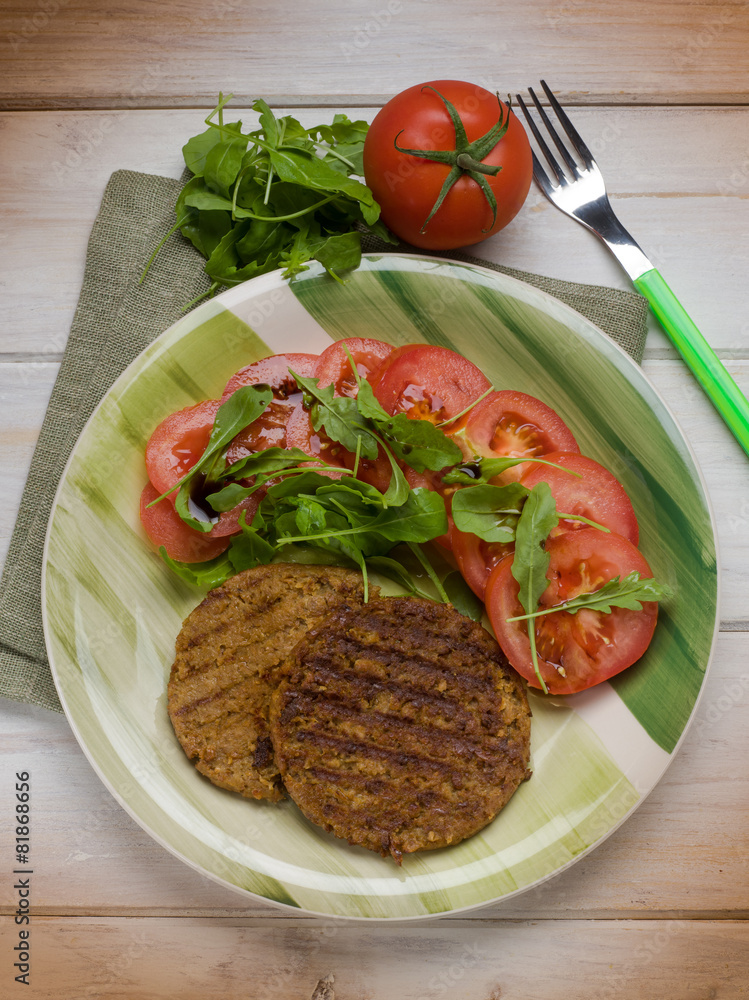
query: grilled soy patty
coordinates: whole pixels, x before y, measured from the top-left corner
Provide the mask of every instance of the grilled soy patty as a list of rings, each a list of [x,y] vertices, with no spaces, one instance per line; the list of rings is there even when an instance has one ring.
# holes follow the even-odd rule
[[[276,760],[288,793],[308,819],[341,838],[401,861],[402,854],[455,844],[485,827],[508,801],[520,783],[529,776],[530,713],[524,688],[491,634],[449,606],[414,598],[383,598],[355,608],[337,610],[298,643],[281,669],[283,675],[271,699],[270,726]]]
[[[337,567],[287,564],[274,564],[243,571],[209,593],[186,619],[176,642],[176,655],[168,686],[168,710],[177,738],[199,771],[217,785],[251,798],[278,800],[284,795],[269,736],[268,705],[276,668],[309,629],[335,608],[359,604],[363,598],[362,577],[358,572]]]

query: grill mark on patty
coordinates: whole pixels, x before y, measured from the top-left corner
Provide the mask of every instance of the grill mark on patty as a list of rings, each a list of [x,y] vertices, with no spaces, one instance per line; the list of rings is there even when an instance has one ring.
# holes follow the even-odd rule
[[[383,695],[389,696],[395,704],[403,708],[413,706],[416,710],[433,709],[453,724],[459,720],[469,724],[475,717],[458,699],[458,695],[432,694],[405,681],[383,680],[364,674],[358,676],[352,671],[319,670],[315,668],[313,678],[305,677],[298,685],[300,691],[311,697],[320,696],[324,698],[331,684],[336,684],[335,702],[350,703],[380,701]]]
[[[283,793],[269,735],[268,708],[277,666],[309,628],[317,625],[328,612],[339,605],[354,607],[362,595],[362,579],[357,572],[336,567],[274,564],[243,572],[210,593],[185,621],[176,643],[176,655],[168,686],[168,710],[177,737],[198,770],[215,784],[253,798],[279,799]]]
[[[494,693],[493,680],[490,672],[482,669],[482,649],[471,650],[470,657],[476,665],[476,672],[466,677],[457,674],[453,666],[437,663],[425,653],[414,652],[407,660],[393,655],[388,651],[373,648],[357,653],[357,647],[352,642],[347,649],[343,643],[328,650],[328,654],[309,655],[306,662],[308,676],[319,673],[329,677],[339,676],[346,663],[352,661],[357,662],[356,670],[348,670],[349,674],[375,680],[388,676],[395,667],[399,675],[407,676],[410,683],[419,684],[425,691],[436,690],[446,694],[452,687],[464,697],[466,690],[492,697]],[[373,673],[378,667],[380,672]]]
[[[224,715],[232,716],[239,713],[228,707],[232,700],[232,695],[236,695],[243,686],[240,681],[231,687],[227,688],[188,703],[171,712],[173,719],[191,715],[195,716],[194,722],[201,728],[216,724],[217,719]],[[260,719],[263,715],[263,705],[267,700],[267,694],[257,699],[251,709],[240,714],[247,718],[256,717]],[[213,707],[214,713],[203,718],[199,714],[199,710],[208,708]]]
[[[429,756],[387,747],[382,745],[312,730],[304,730],[296,735],[296,742],[312,745],[316,749],[336,752],[337,758],[359,763],[384,762],[399,769],[413,768],[438,772],[442,774],[451,774],[455,769],[453,764]],[[300,753],[298,759],[306,759]]]
[[[462,737],[445,729],[417,724],[392,713],[385,713],[330,698],[325,700],[312,698],[298,691],[283,711],[281,722],[288,722],[296,718],[311,717],[318,724],[333,725],[338,722],[366,722],[367,726],[388,731],[396,730],[401,737],[406,737],[417,743],[437,741],[443,745],[446,752],[475,755],[483,759],[494,759],[498,754],[488,755],[486,750],[478,740]]]
[[[350,612],[335,612],[298,644],[283,666],[283,678],[271,701],[271,735],[286,788],[305,815],[339,837],[400,860],[401,853],[453,844],[478,831],[493,818],[528,774],[529,714],[524,689],[490,634],[449,607],[414,598],[385,598]]]
[[[332,706],[339,705],[373,713],[380,713],[380,717],[399,716],[412,727],[420,724],[440,730],[450,729],[457,730],[466,735],[477,731],[477,711],[481,709],[481,702],[471,700],[468,705],[462,704],[457,695],[432,695],[403,681],[373,682],[366,678],[360,680],[343,672],[336,675],[332,673],[324,684],[317,674],[313,680],[307,678],[297,683],[298,693],[321,703],[330,702]],[[481,731],[496,728],[497,719],[493,727],[490,719],[486,719]]]

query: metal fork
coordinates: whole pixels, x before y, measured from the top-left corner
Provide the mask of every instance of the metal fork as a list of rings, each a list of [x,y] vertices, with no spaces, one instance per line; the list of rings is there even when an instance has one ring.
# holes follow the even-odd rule
[[[609,201],[602,175],[590,151],[544,80],[540,84],[582,166],[573,157],[532,88],[528,90],[537,111],[566,168],[560,166],[521,96],[516,95],[531,131],[554,176],[549,175],[533,152],[533,172],[535,181],[549,200],[558,208],[597,235],[615,256],[637,288],[648,300],[655,316],[745,451],[749,456],[749,403],[701,333],[681,305],[658,271],[616,216]]]

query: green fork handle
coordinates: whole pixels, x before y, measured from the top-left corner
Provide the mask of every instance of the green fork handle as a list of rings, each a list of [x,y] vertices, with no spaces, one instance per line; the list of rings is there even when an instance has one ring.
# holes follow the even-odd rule
[[[749,454],[749,402],[669,287],[657,269],[653,268],[634,280],[634,285],[648,300],[657,319],[748,456]]]

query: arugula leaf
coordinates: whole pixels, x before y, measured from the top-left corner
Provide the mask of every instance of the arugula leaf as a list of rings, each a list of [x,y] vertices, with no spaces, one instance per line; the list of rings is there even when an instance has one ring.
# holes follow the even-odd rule
[[[260,98],[255,100],[252,106],[254,111],[259,112],[259,120],[261,127],[265,133],[266,140],[272,145],[276,145],[279,139],[279,127],[278,122],[268,104]]]
[[[443,585],[450,603],[463,615],[475,621],[480,621],[484,612],[484,605],[470,588],[459,571],[455,570],[444,579]]]
[[[405,503],[398,507],[387,507],[368,522],[338,531],[336,536],[375,536],[382,542],[393,545],[399,542],[419,543],[428,541],[446,532],[448,528],[447,517],[442,497],[438,494],[426,489],[411,490]],[[312,536],[290,538],[286,541],[316,541],[328,536],[321,534]]]
[[[326,162],[301,150],[287,147],[281,148],[268,147],[268,153],[272,167],[281,180],[327,193],[341,193],[360,204],[364,222],[375,222],[379,217],[379,208],[370,189],[360,182],[351,177],[331,168]]]
[[[425,542],[446,533],[448,529],[448,521],[443,499],[439,494],[427,489],[411,490],[405,502],[397,507],[389,507],[382,511],[369,525],[369,529],[388,541],[395,543],[403,541],[417,543]]]
[[[293,237],[293,230],[289,224],[272,221],[261,221],[257,219],[251,219],[238,240],[234,244],[237,255],[242,263],[277,261],[280,255]],[[236,209],[236,218],[241,218],[242,209]]]
[[[457,491],[453,496],[451,511],[455,525],[459,530],[474,533],[483,540],[492,543],[509,543],[514,541],[517,526],[524,502],[529,495],[529,490],[516,481],[505,486],[483,485],[470,486]]]
[[[479,457],[473,462],[464,463],[446,473],[442,482],[450,484],[483,485],[489,483],[495,477],[517,464],[525,462],[535,462],[564,470],[571,475],[581,478],[580,474],[572,471],[563,466],[536,457],[532,458],[522,458],[511,456],[502,456],[494,458]]]
[[[209,257],[219,242],[231,228],[231,219],[227,212],[208,209],[200,209],[190,203],[194,195],[197,199],[205,189],[203,178],[198,176],[193,178],[185,184],[177,198],[175,210],[178,221],[176,227],[204,256]]]
[[[328,480],[328,485],[319,487],[316,491],[316,496],[328,502],[343,507],[353,515],[372,516],[373,508],[376,512],[386,507],[383,495],[372,485],[352,477],[346,480],[332,481]]]
[[[429,421],[409,419],[404,412],[394,416],[387,413],[377,399],[370,383],[357,377],[358,388],[356,406],[361,416],[370,421],[395,455],[416,471],[423,472],[427,469],[438,471],[462,461],[463,453],[457,444]]]
[[[547,573],[551,557],[543,546],[550,532],[558,523],[555,502],[548,484],[542,481],[532,488],[526,500],[516,526],[515,552],[511,568],[512,574],[519,586],[518,598],[525,612],[530,615],[536,611],[540,597],[548,586]],[[536,676],[544,692],[549,692],[540,672],[535,643],[535,627],[533,621],[528,620],[528,631],[532,660]]]
[[[352,372],[357,383],[357,395],[356,400],[359,411],[364,418],[376,423],[383,423],[389,421],[391,417],[376,398],[371,384],[360,376],[352,359],[349,354]]]
[[[361,420],[356,400],[347,396],[335,396],[335,386],[331,384],[323,387],[318,386],[318,379],[301,376],[289,369],[296,382],[313,401],[309,411],[313,428],[317,431],[324,427],[325,431],[331,439],[340,443],[349,451],[354,452],[360,447],[360,452],[365,458],[376,459],[378,454],[378,444],[376,439]]]
[[[272,389],[267,385],[259,384],[242,386],[230,395],[224,403],[217,410],[213,426],[205,452],[198,464],[204,469],[208,459],[227,446],[236,435],[261,415],[273,399]]]
[[[304,469],[294,476],[290,476],[268,488],[266,500],[272,505],[274,501],[298,494],[314,494],[318,488],[329,486],[331,482],[329,478],[316,472],[312,469]]]
[[[217,143],[206,153],[203,174],[207,187],[230,201],[232,188],[241,167],[249,138],[241,133],[241,122],[224,125],[221,141]]]
[[[386,556],[371,556],[366,559],[366,564],[370,570],[388,578],[399,584],[410,594],[421,596],[427,596],[416,585],[412,577],[405,567],[396,559]]]
[[[272,447],[267,449],[249,454],[231,465],[221,475],[221,479],[234,479],[274,473],[291,468],[296,467],[302,463],[309,463],[311,459],[309,455],[297,448],[288,448]]]
[[[382,442],[382,447],[385,454],[389,461],[391,468],[391,478],[387,489],[384,495],[384,501],[386,506],[400,506],[406,501],[410,488],[407,480],[390,449]]]
[[[464,454],[456,443],[428,420],[411,420],[404,412],[387,418],[387,422],[377,422],[378,429],[396,455],[417,472],[423,472],[427,469],[434,471],[439,471],[462,460]]]
[[[243,512],[238,521],[242,529],[241,534],[233,536],[228,552],[228,557],[236,573],[259,565],[270,563],[276,555],[276,548],[269,541],[262,537],[261,530],[264,526],[262,518],[258,518],[256,523],[248,525],[246,521],[246,512]]]
[[[182,149],[184,160],[187,167],[196,177],[202,177],[207,155],[221,140],[221,133],[213,126],[209,126],[205,131],[189,139]]]
[[[203,588],[212,589],[223,583],[236,572],[226,551],[212,560],[200,563],[186,563],[175,560],[168,556],[165,548],[161,545],[159,552],[162,559],[169,568],[179,577],[191,585]]]
[[[247,487],[243,486],[239,483],[234,482],[229,484],[219,491],[207,495],[206,500],[214,511],[218,513],[227,512],[240,504],[241,502],[261,488],[262,483],[257,483]]]
[[[449,603],[449,599],[440,579],[430,561],[422,549],[420,545],[412,541],[407,542],[408,547],[421,564],[443,603]]]
[[[359,234],[355,232],[330,235],[318,245],[313,247],[313,258],[319,261],[330,275],[336,277],[341,272],[357,268],[361,261],[361,240]]]
[[[617,575],[596,591],[583,594],[560,604],[541,608],[533,613],[506,619],[510,621],[523,620],[561,611],[566,611],[573,614],[583,609],[587,609],[609,614],[613,606],[638,611],[642,610],[642,602],[650,602],[663,600],[673,596],[673,590],[667,585],[658,583],[652,578],[643,579],[637,571],[632,571],[622,579]]]
[[[529,492],[518,521],[516,529],[515,550],[512,569],[513,576],[519,585],[519,600],[527,614],[536,610],[540,596],[548,586],[547,574],[551,555],[543,547],[550,532],[558,523],[555,502],[547,483],[541,481]]]
[[[183,189],[183,193],[189,188],[183,200],[188,207],[204,210],[232,211],[232,201],[207,187],[204,177],[196,177],[191,179]]]

